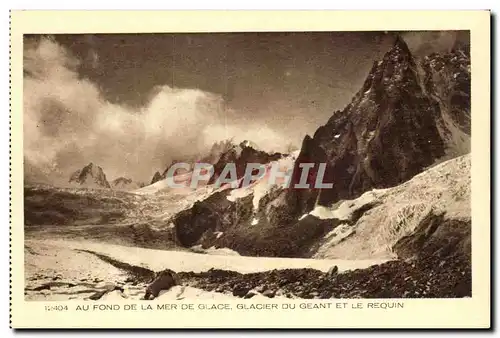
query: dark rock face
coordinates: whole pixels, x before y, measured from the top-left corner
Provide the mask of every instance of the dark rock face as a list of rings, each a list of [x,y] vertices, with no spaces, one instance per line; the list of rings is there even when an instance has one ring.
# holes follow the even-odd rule
[[[192,208],[180,212],[172,220],[176,227],[175,227],[179,243],[187,247],[195,245],[201,241],[205,244],[204,247],[208,247],[212,239],[210,235],[217,231],[223,232],[229,227],[250,218],[251,214],[248,214],[246,206],[251,205],[251,197],[235,203],[228,200],[227,197],[228,191],[223,191],[214,194],[202,201],[195,202]]]
[[[113,189],[124,190],[129,190],[136,189],[142,186],[142,185],[143,184],[134,182],[133,180],[125,177],[119,177],[111,182],[111,185]]]
[[[132,183],[132,179],[129,179],[124,177],[120,177],[112,181],[113,185],[115,186],[121,184],[130,184]]]
[[[313,209],[318,199],[321,189],[317,188],[315,184],[319,169],[319,163],[327,163],[328,158],[325,151],[316,140],[307,135],[305,136],[302,145],[301,150],[295,162],[289,188],[286,197],[286,205],[291,207],[288,212],[295,217],[297,217]],[[306,163],[315,163],[314,167],[310,169],[306,182],[310,188],[308,189],[296,189],[295,186],[300,183],[302,172],[301,165]],[[330,166],[327,166],[324,177],[328,178],[322,183],[334,183],[329,180],[332,175],[332,171]]]
[[[467,68],[468,58],[461,50],[444,57],[432,56],[423,61],[424,75],[419,74],[419,66],[402,40],[398,38],[393,47],[380,62],[375,62],[363,86],[346,108],[333,114],[327,124],[319,128],[312,139],[306,136],[298,161],[302,161],[302,157],[311,162],[318,163],[324,160],[326,154],[327,168],[325,177],[328,182],[334,182],[333,189],[324,189],[319,193],[318,202],[323,205],[328,205],[342,199],[349,199],[357,197],[367,190],[394,186],[411,178],[424,170],[446,154],[450,139],[444,136],[446,132],[450,133],[451,126],[445,124],[442,120],[450,120],[466,133],[470,134],[470,76]],[[456,61],[445,64],[440,68],[439,63],[442,58]],[[458,74],[451,77],[448,73]]]
[[[206,163],[214,166],[214,172],[208,184],[214,183],[228,163],[233,163],[236,167],[237,177],[240,178],[244,175],[247,163],[256,163],[265,164],[285,156],[280,153],[274,153],[270,154],[264,151],[258,150],[254,144],[248,141],[244,141],[237,145],[230,140],[215,142],[206,154],[195,157],[186,158],[182,160],[173,160],[162,173],[157,171],[152,179],[150,185],[158,181],[166,178],[169,170],[174,164],[182,162],[188,164],[191,171],[197,163]],[[175,175],[183,174],[189,172],[184,168],[179,168],[175,171]]]
[[[182,163],[180,162],[189,163],[192,161],[189,159],[184,160],[186,161],[177,160],[173,160],[166,168],[161,175],[159,171],[156,171],[152,179],[150,184],[153,184],[161,180],[162,180],[166,179],[168,171],[172,168],[171,167],[177,163]],[[173,174],[176,175],[182,174],[187,172],[189,171],[185,168],[177,168]],[[192,163],[188,165],[192,166]]]
[[[156,171],[150,183],[151,184],[153,184],[163,179],[164,179],[161,174],[157,171]]]
[[[188,163],[192,168],[196,162],[204,163],[213,164],[217,163],[222,155],[226,153],[236,146],[229,140],[223,140],[225,141],[215,142],[210,149],[206,154],[200,154],[199,156],[187,157],[183,159],[175,159],[171,161],[164,171],[160,173],[159,171],[155,172],[150,184],[153,184],[157,182],[166,178],[168,171],[174,164],[182,162]],[[175,171],[175,175],[182,174],[187,172],[184,168],[180,168]]]
[[[301,220],[292,222],[287,226],[277,226],[262,220],[258,223],[253,225],[246,223],[241,223],[227,230],[216,243],[216,247],[228,247],[243,255],[258,256],[299,257],[307,257],[310,249],[316,241],[334,228],[339,224],[338,220],[321,220],[313,216],[308,216]]]
[[[424,58],[422,66],[426,74],[424,82],[425,88],[428,94],[440,105],[440,109],[445,110],[455,124],[465,133],[470,134],[470,86],[471,86],[469,53],[467,49],[457,49],[448,54],[442,55],[434,53]]]
[[[219,160],[214,165],[214,173],[208,183],[214,183],[221,174],[225,166],[229,163],[233,163],[236,167],[236,173],[238,179],[243,177],[248,163],[254,163],[265,164],[282,158],[284,155],[280,153],[276,153],[270,154],[264,151],[258,150],[248,141],[244,141],[237,145],[233,145],[220,155]]]
[[[87,185],[100,187],[107,188],[112,188],[106,178],[106,176],[101,167],[93,164],[94,163],[90,163],[82,169],[77,171],[72,174],[69,180],[70,184],[73,182],[82,185]]]
[[[279,206],[272,206],[268,204],[286,196],[286,190],[276,190],[261,199],[257,212],[254,211],[253,194],[231,201],[227,199],[229,191],[218,192],[201,201],[195,202],[193,206],[175,215],[171,220],[175,227],[178,242],[187,248],[200,243],[203,248],[213,247],[228,247],[244,255],[263,256],[298,257],[308,256],[309,250],[317,240],[342,222],[335,219],[321,220],[313,216],[308,216],[300,220],[283,212],[287,209]]]
[[[446,219],[444,213],[437,215],[431,212],[425,217],[411,234],[400,239],[393,247],[393,251],[397,254],[399,258],[406,259],[417,257],[428,257],[433,256],[437,258],[445,258],[451,255],[470,260],[471,252],[471,220],[464,221],[457,219]]]

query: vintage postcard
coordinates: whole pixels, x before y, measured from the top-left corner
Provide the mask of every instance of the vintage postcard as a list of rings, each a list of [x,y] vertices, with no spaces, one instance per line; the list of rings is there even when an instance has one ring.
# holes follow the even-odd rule
[[[18,328],[490,328],[490,11],[336,11],[284,12],[154,11],[12,11],[11,16],[11,327]]]

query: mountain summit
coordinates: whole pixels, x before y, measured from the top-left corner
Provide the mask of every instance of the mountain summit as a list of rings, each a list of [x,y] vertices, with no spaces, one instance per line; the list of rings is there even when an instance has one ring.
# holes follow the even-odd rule
[[[443,56],[432,55],[421,62],[416,61],[404,41],[398,37],[393,46],[380,61],[375,62],[362,87],[344,110],[335,112],[326,124],[318,128],[313,137],[306,136],[296,164],[307,162],[319,163],[325,160],[327,164],[326,177],[328,182],[334,182],[333,188],[317,192],[308,197],[310,203],[301,203],[309,206],[317,201],[323,205],[329,205],[343,199],[353,199],[370,189],[391,187],[407,180],[431,166],[446,159],[467,153],[470,148],[470,60],[463,52],[455,51]],[[304,192],[292,192],[300,195]]]
[[[111,187],[102,168],[96,165],[91,162],[86,166],[81,169],[74,172],[70,177],[69,182],[90,187],[107,188],[111,188]]]

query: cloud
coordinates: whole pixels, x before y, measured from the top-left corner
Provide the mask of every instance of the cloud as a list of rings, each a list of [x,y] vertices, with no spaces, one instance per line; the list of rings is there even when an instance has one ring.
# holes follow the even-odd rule
[[[50,38],[42,38],[36,43],[25,44],[24,57],[24,156],[35,165],[60,171],[66,176],[91,161],[102,166],[108,177],[125,176],[147,182],[154,171],[163,169],[172,159],[181,156],[193,156],[206,150],[216,141],[233,137],[237,139],[251,139],[264,149],[282,151],[287,143],[282,135],[268,127],[235,119],[238,115],[229,111],[220,96],[197,89],[177,89],[166,85],[157,87],[148,104],[136,110],[106,101],[96,84],[80,76],[77,70],[81,63],[59,44]],[[93,58],[98,61],[99,55],[93,50]]]
[[[433,52],[443,53],[448,52],[452,49],[457,41],[468,43],[468,32],[464,31],[428,31],[424,32],[418,31],[413,32],[406,32],[402,33],[403,38],[412,52],[419,56],[427,55]]]

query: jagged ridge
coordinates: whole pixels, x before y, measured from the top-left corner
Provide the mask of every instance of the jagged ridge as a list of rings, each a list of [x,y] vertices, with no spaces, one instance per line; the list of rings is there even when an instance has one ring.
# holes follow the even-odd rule
[[[98,187],[111,188],[111,187],[102,168],[100,166],[94,165],[92,162],[80,170],[75,171],[70,177],[69,182],[71,183],[73,182],[82,185],[96,186]]]

